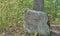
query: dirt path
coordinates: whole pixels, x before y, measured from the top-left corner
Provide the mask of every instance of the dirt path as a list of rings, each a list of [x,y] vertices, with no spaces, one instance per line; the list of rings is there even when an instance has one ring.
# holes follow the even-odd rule
[[[60,25],[51,25],[51,36],[60,36]]]
[[[60,36],[60,25],[51,25],[51,36]],[[18,31],[21,33],[11,32],[7,31],[7,32],[0,33],[0,36],[25,36],[25,33],[21,31]]]

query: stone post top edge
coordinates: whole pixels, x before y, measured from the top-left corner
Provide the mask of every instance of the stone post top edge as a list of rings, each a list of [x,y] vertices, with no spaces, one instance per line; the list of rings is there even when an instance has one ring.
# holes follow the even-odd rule
[[[47,13],[43,11],[39,11],[27,8],[23,11],[28,12],[26,11],[31,11],[39,13],[47,14]]]

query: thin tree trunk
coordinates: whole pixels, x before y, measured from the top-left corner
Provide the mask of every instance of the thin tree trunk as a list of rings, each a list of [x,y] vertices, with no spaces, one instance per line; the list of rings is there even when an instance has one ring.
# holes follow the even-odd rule
[[[33,9],[39,11],[43,11],[44,9],[44,0],[34,0],[34,4]]]

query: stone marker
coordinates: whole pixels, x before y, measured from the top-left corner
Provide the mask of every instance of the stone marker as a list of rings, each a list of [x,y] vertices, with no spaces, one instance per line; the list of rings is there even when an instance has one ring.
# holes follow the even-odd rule
[[[24,24],[23,25],[25,32],[31,33],[38,32],[40,34],[44,34],[42,35],[47,36],[49,33],[50,35],[49,26],[47,25],[48,19],[48,17],[46,13],[41,11],[38,11],[27,9],[24,11]]]

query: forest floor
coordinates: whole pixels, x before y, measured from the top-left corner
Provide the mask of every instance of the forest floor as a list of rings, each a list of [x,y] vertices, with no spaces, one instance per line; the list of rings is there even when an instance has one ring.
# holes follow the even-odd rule
[[[11,30],[3,31],[1,34],[0,32],[0,36],[25,36],[25,34],[22,27],[20,27],[20,29],[15,27],[13,28],[13,27],[9,29]],[[51,25],[51,36],[60,36],[60,25],[56,25],[55,24]]]
[[[60,36],[60,25],[59,24],[57,25],[58,24],[55,24],[51,25],[51,36]]]

